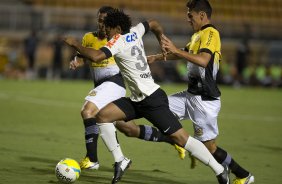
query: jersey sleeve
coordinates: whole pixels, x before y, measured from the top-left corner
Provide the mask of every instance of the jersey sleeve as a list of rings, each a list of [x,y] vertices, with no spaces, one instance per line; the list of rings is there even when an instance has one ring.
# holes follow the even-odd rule
[[[216,50],[217,42],[218,44],[220,37],[219,39],[219,35],[217,31],[213,29],[211,29],[207,31],[201,36],[201,44],[199,50],[199,52],[206,52],[211,54],[212,55]]]
[[[87,43],[87,34],[88,36],[87,32],[83,37],[82,40],[81,44],[82,42],[82,46],[86,47]]]
[[[115,35],[112,39],[108,41],[106,45],[100,49],[100,50],[104,52],[107,57],[108,58],[117,54],[120,52],[120,47],[121,49],[122,45],[121,39],[119,39],[121,35],[117,34],[119,35]]]
[[[149,23],[147,21],[143,21],[145,22],[140,23],[135,26],[135,29],[138,31],[139,35],[143,36],[145,34],[149,31],[150,27],[149,28]]]

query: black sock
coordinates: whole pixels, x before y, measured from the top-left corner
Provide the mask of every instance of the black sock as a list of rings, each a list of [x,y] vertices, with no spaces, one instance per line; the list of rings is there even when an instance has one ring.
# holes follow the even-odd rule
[[[97,151],[97,143],[99,135],[99,128],[97,124],[96,123],[96,119],[94,118],[88,118],[90,119],[85,119],[83,120],[85,128],[85,140],[87,153],[86,156],[88,156],[90,160],[90,161],[94,162],[98,162]]]
[[[156,128],[151,126],[145,125],[139,125],[140,129],[140,133],[139,138],[140,139],[148,141],[159,142],[166,142],[172,144],[174,144],[174,141],[167,136],[163,134]]]
[[[250,173],[243,168],[237,163],[235,161],[227,152],[219,147],[218,146],[216,150],[213,154],[214,158],[221,164],[224,165],[228,165],[228,166],[233,174],[237,177],[240,178],[244,178],[248,176],[249,174]]]

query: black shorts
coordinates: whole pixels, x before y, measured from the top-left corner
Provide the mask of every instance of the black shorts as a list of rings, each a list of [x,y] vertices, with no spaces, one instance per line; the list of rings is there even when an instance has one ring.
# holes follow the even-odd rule
[[[154,92],[154,93],[147,97],[143,100],[139,102],[135,102],[126,97],[121,98],[113,102],[116,105],[124,112],[126,116],[126,120],[124,121],[129,121],[134,119],[145,118],[149,121],[163,133],[163,134],[170,135],[174,133],[181,128],[183,127],[170,110],[168,104],[168,99],[166,94],[163,90],[159,88],[159,89]]]

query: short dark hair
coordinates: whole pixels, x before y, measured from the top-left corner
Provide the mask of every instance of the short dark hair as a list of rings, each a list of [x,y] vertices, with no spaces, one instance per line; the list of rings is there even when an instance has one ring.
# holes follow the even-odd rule
[[[106,27],[115,28],[115,27],[120,26],[123,33],[128,33],[132,25],[132,24],[130,16],[124,13],[123,10],[118,9],[114,9],[114,10],[108,13],[104,20],[104,23]]]
[[[208,18],[211,18],[212,12],[212,8],[208,0],[189,0],[186,5],[190,10],[190,11],[194,11],[198,12],[203,11],[206,13]]]
[[[103,6],[99,8],[98,13],[107,13],[113,10],[114,10],[114,8],[110,6]]]

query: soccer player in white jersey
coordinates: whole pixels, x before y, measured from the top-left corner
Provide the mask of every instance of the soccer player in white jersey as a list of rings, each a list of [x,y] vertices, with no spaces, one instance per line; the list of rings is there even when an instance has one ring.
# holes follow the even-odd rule
[[[109,103],[115,100],[125,96],[126,92],[124,83],[118,67],[113,57],[108,58],[98,63],[89,63],[81,54],[77,54],[74,59],[70,63],[70,69],[74,70],[86,64],[89,65],[95,88],[91,90],[85,98],[85,101],[81,110],[81,115],[85,129],[85,138],[86,154],[80,163],[81,169],[99,169],[98,152],[97,144],[99,135],[99,129],[96,123],[96,115],[99,111],[101,109]],[[173,145],[173,141],[166,137],[161,135],[161,132],[157,128],[146,125],[135,125],[133,121],[125,123],[121,122],[116,122],[116,127],[128,136],[134,136],[144,140],[158,142],[167,142]],[[82,46],[98,50],[108,42],[105,32],[103,21],[106,16],[113,8],[109,6],[103,6],[98,10],[97,19],[97,23],[98,27],[97,31],[86,33],[82,39]],[[185,150],[175,145],[181,159],[185,158]]]
[[[77,50],[81,54],[89,59],[93,62],[99,62],[113,55],[124,79],[127,83],[131,94],[129,98],[123,97],[109,104],[99,111],[96,117],[101,132],[100,134],[105,144],[112,153],[115,160],[115,171],[112,183],[117,183],[131,163],[129,159],[125,158],[117,141],[115,131],[110,124],[115,121],[122,120],[127,121],[140,118],[146,118],[162,132],[170,137],[179,145],[187,150],[194,156],[212,169],[215,173],[220,184],[229,184],[228,170],[217,162],[203,144],[199,141],[188,135],[179,122],[169,109],[167,95],[154,81],[151,75],[150,69],[147,62],[142,39],[143,35],[150,30],[154,33],[159,41],[161,41],[163,33],[162,27],[155,21],[145,21],[131,28],[131,22],[130,17],[121,10],[116,9],[108,14],[104,21],[107,34],[111,40],[103,47],[99,50],[90,49],[82,46],[74,39],[70,37],[65,38],[65,42]]]

